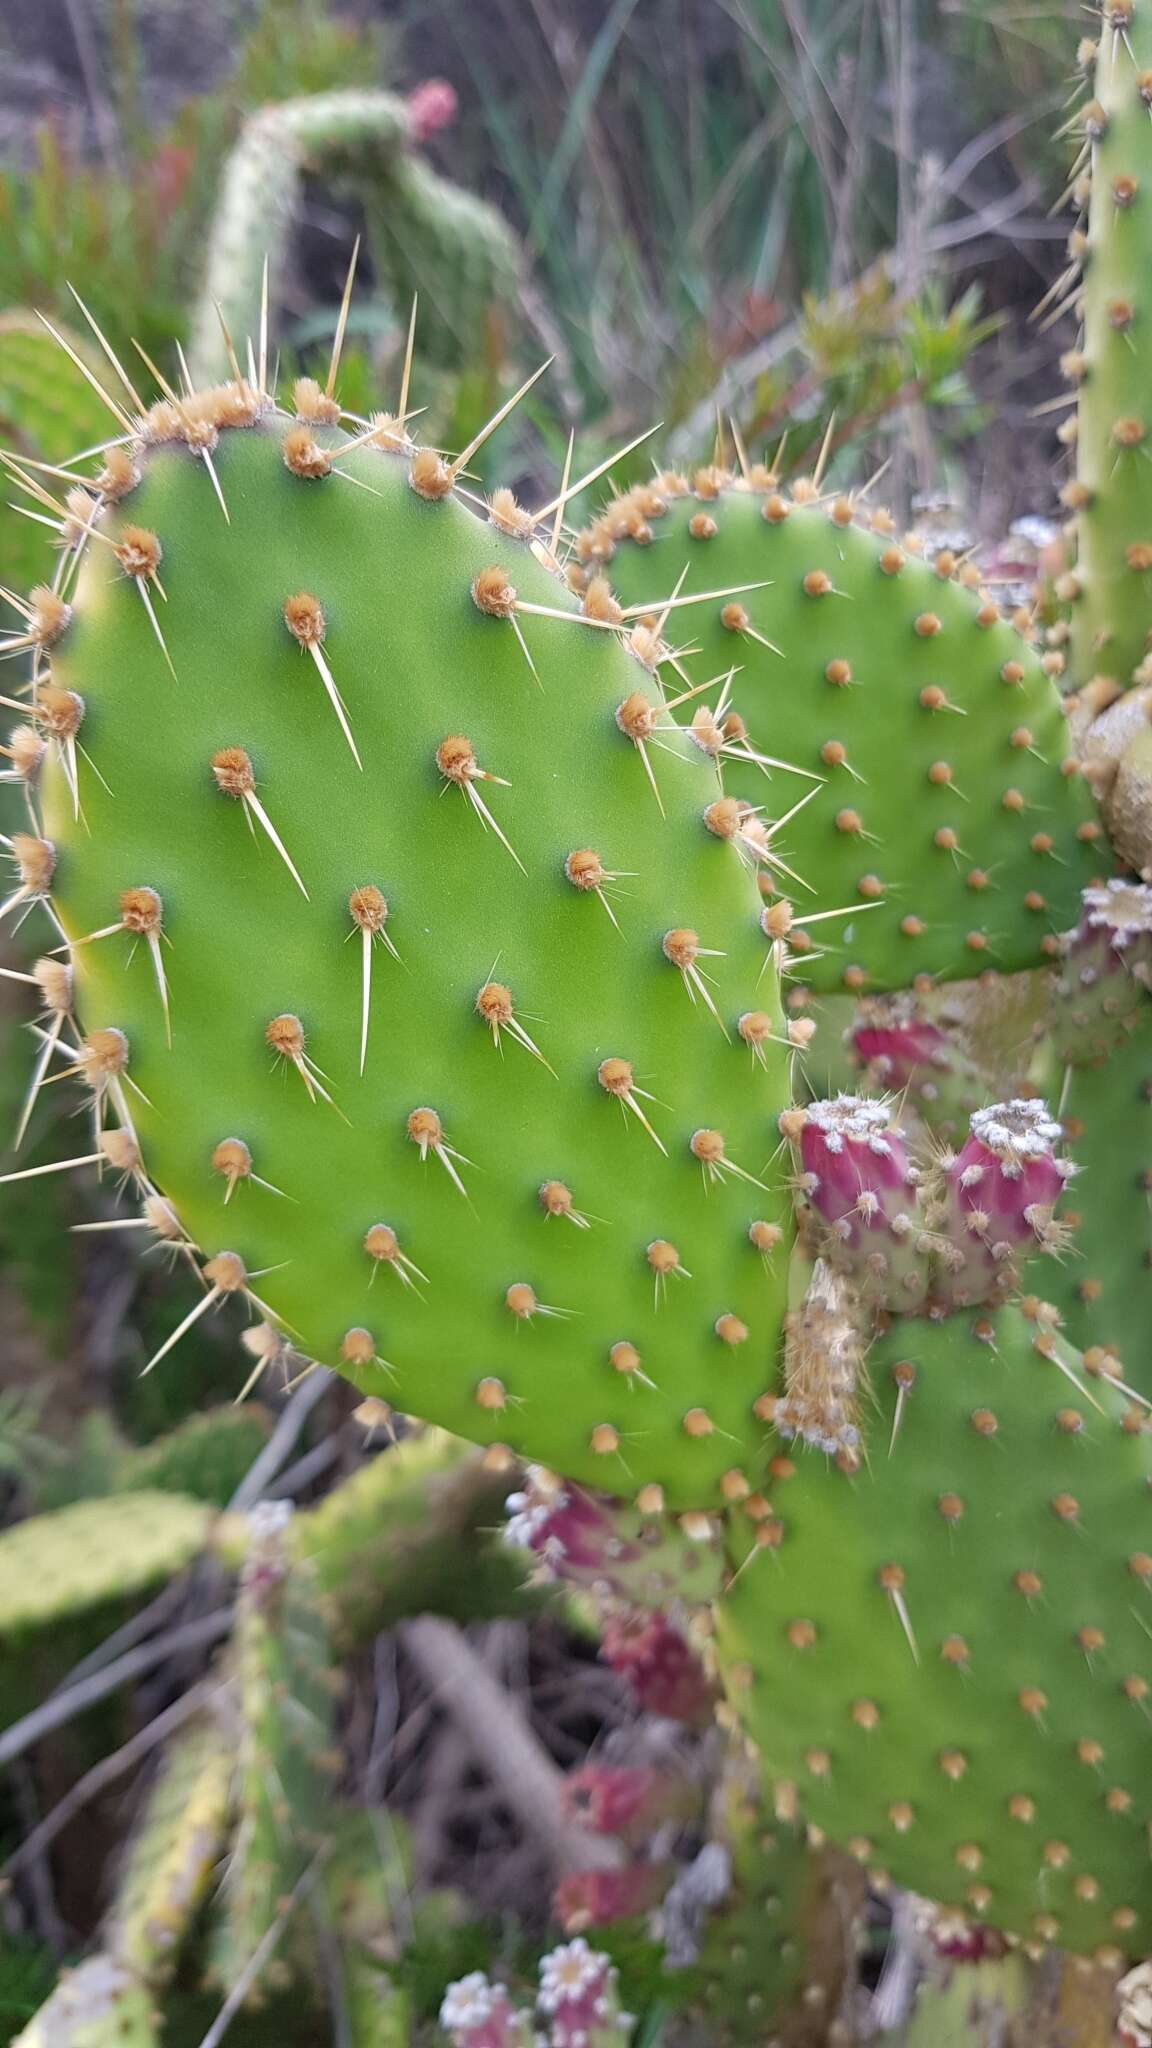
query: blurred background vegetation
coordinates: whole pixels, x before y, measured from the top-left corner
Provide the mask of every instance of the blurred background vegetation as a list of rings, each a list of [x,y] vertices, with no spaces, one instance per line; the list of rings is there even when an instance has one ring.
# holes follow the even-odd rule
[[[107,417],[79,371],[47,339],[40,314],[66,333],[83,362],[101,361],[77,293],[119,357],[151,389],[134,343],[174,382],[196,334],[207,252],[230,154],[262,107],[350,89],[391,94],[391,129],[295,145],[272,283],[274,341],[283,371],[323,371],[352,247],[363,238],[339,390],[352,412],[396,404],[413,279],[422,292],[413,388],[422,438],[456,449],[545,356],[555,365],[479,458],[483,482],[510,482],[528,503],[552,494],[572,434],[578,475],[660,422],[654,447],[694,461],[742,443],[793,472],[816,456],[817,423],[834,414],[828,473],[858,484],[886,464],[884,493],[902,512],[978,539],[1009,565],[1028,548],[1009,534],[1018,519],[1048,518],[1057,355],[1069,337],[1028,317],[1061,266],[1065,226],[1048,212],[1066,173],[1057,131],[1076,34],[1074,10],[1019,0],[653,0],[157,0],[0,0],[0,442],[26,460],[58,464],[104,437]],[[112,1194],[51,1174],[0,1187],[0,1526],[147,1486],[224,1505],[236,1495],[286,1402],[283,1388],[262,1383],[247,1410],[229,1407],[251,1366],[226,1315],[201,1322],[168,1370],[140,1379],[142,1361],[195,1298],[190,1276],[116,1231],[74,1230],[115,1216]],[[378,1634],[351,1681],[360,1717],[388,1714],[426,1759],[406,1791],[424,1874],[532,1917],[540,1872],[504,1808],[459,1758],[391,1636]],[[83,1948],[107,1903],[114,1846],[144,1779],[93,1793],[44,1857],[25,1858],[0,1904],[0,2032],[25,2020],[51,1983],[57,1959]],[[579,1632],[516,1609],[476,1639],[554,1757],[569,1765],[625,1712]],[[0,1775],[0,1864],[102,1756],[164,1710],[204,1665],[179,1658],[24,1749]],[[286,1494],[307,1507],[388,1446],[388,1435],[336,1384],[299,1419]],[[9,1661],[0,1689],[0,1727],[30,1712],[167,1574],[160,1566]],[[0,1131],[14,1130],[26,1084],[28,990],[0,980]],[[27,500],[0,513],[0,587],[20,589],[51,571],[52,543]],[[44,1089],[18,1161],[0,1154],[0,1171],[48,1166],[86,1148],[82,1121]],[[470,293],[459,257],[470,225],[494,237],[494,270]],[[0,961],[19,975],[45,939],[8,921]],[[446,1774],[472,1817],[461,1835],[426,1789]],[[379,1741],[361,1739],[355,1769],[380,1799]],[[621,487],[651,467],[646,444],[611,471]]]

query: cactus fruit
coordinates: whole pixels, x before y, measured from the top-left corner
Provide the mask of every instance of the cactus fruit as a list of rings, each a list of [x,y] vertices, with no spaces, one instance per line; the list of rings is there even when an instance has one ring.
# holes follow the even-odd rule
[[[749,595],[698,605],[691,614],[694,651],[681,659],[692,683],[731,673],[735,710],[727,719],[696,709],[691,729],[701,747],[725,760],[725,787],[754,807],[778,798],[779,772],[763,773],[768,756],[782,758],[823,780],[789,787],[796,809],[778,844],[795,919],[786,937],[806,981],[821,991],[900,989],[919,977],[962,978],[989,966],[1005,971],[1041,963],[1054,935],[1072,921],[1081,888],[1108,867],[1090,797],[1076,769],[1061,706],[1044,660],[945,553],[930,562],[892,539],[889,523],[811,487],[786,500],[763,471],[739,479],[709,468],[691,480],[667,476],[609,506],[580,539],[587,570],[604,569],[625,606],[641,603],[685,570],[684,593],[745,585]],[[604,608],[603,584],[595,577],[584,602]]]
[[[249,1552],[241,1576],[233,1638],[241,1724],[236,1771],[237,1830],[224,1877],[222,1911],[215,1933],[213,1969],[220,1984],[228,1990],[258,1948],[283,1905],[323,1847],[329,1815],[334,1692],[329,1646],[307,1567],[292,1558],[287,1533],[292,1511],[285,1503],[265,1503],[251,1513]],[[282,1952],[270,1961],[251,1995],[257,2002],[267,1986],[285,1982],[290,1971]]]
[[[225,1726],[209,1711],[180,1732],[171,1743],[130,1840],[105,1933],[107,1951],[152,1988],[164,1982],[173,1972],[183,1942],[214,1877],[223,1846],[230,1809],[234,1759]]]
[[[761,1556],[763,1520],[734,1538],[736,1571],[719,1611],[719,1644],[727,1685],[777,1787],[876,1871],[1025,1940],[1118,1956],[1147,1945],[1152,1912],[1147,1881],[1149,1804],[1143,1793],[1150,1663],[1144,1608],[1152,1561],[1138,1546],[1145,1526],[1150,1450],[1137,1415],[1056,1336],[1052,1315],[1037,1306],[1031,1323],[1016,1308],[938,1323],[905,1319],[874,1348],[869,1371],[877,1408],[873,1454],[853,1478],[807,1457],[773,1486],[771,1555]]]
[[[750,862],[767,838],[719,797],[716,769],[662,713],[653,636],[589,628],[532,548],[461,505],[448,462],[389,428],[382,445],[353,447],[334,427],[280,416],[246,384],[203,400],[161,404],[141,431],[166,443],[115,450],[113,497],[142,470],[142,481],[100,512],[40,694],[85,726],[78,790],[65,736],[52,741],[35,801],[41,832],[15,848],[29,897],[46,891],[72,945],[83,1037],[74,1062],[104,1123],[114,1114],[169,1207],[148,1212],[204,1249],[208,1287],[196,1315],[233,1296],[280,1321],[303,1352],[347,1371],[365,1390],[476,1439],[522,1448],[595,1485],[662,1488],[670,1504],[699,1507],[761,1450],[753,1408],[781,1324],[789,1202],[773,1165],[772,1115],[789,1099],[788,1052]],[[151,709],[163,684],[162,743]]]
[[[643,1712],[699,1729],[710,1725],[715,1714],[716,1690],[699,1657],[680,1628],[659,1612],[637,1610],[608,1614],[602,1625],[601,1656],[626,1686],[636,1704]]]
[[[1053,1253],[1063,1249],[1067,1234],[1052,1213],[1073,1166],[1054,1152],[1063,1128],[1037,1099],[1019,1098],[973,1112],[968,1138],[958,1151],[941,1152],[927,1177],[913,1159],[888,1102],[842,1095],[785,1113],[780,1123],[798,1158],[797,1190],[805,1203],[809,1234],[827,1264],[848,1279],[863,1300],[884,1310],[914,1312],[1001,1301],[1016,1289],[1021,1266],[1038,1251]],[[805,1328],[793,1318],[791,1335],[830,1357],[831,1326]]]
[[[203,1504],[169,1494],[144,1492],[75,1503],[54,1513],[31,1517],[0,1533],[0,1636],[11,1649],[24,1637],[113,1600],[137,1597],[186,1568],[205,1546],[213,1516]]]
[[[721,1569],[718,1529],[712,1517],[696,1512],[671,1524],[645,1510],[561,1481],[541,1467],[529,1467],[524,1491],[508,1496],[507,1543],[532,1555],[545,1576],[559,1579],[593,1595],[609,1610],[663,1608],[675,1602],[680,1608],[706,1605],[720,1587]]]
[[[453,367],[482,330],[486,316],[512,303],[518,277],[518,252],[513,234],[492,207],[448,182],[411,151],[420,126],[419,111],[387,91],[355,89],[316,94],[263,108],[250,117],[224,170],[189,354],[193,375],[207,384],[229,373],[222,324],[233,334],[256,333],[261,315],[261,289],[265,263],[273,277],[280,276],[304,171],[313,169],[353,186],[364,207],[370,253],[377,275],[391,286],[398,304],[406,305],[415,285],[423,301],[422,346],[429,359]]]
[[[14,2040],[11,2048],[159,2048],[161,2038],[159,2020],[148,1992],[123,1963],[105,1954],[95,1954],[63,1974],[47,2002]]]

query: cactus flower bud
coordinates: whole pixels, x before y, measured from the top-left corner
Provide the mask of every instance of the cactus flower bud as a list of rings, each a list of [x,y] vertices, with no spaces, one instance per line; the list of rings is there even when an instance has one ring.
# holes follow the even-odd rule
[[[422,82],[409,93],[405,102],[409,131],[413,141],[422,144],[432,136],[453,123],[458,113],[458,96],[448,81],[436,77]]]

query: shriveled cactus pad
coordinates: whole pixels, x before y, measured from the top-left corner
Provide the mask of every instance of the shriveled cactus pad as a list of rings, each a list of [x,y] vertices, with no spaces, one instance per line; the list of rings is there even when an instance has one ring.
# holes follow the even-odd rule
[[[43,830],[55,851],[53,906],[75,949],[82,1068],[107,1126],[128,1121],[140,1139],[145,1187],[160,1190],[202,1257],[213,1296],[242,1295],[305,1355],[341,1368],[371,1392],[483,1442],[504,1442],[617,1491],[663,1485],[670,1504],[704,1505],[729,1469],[755,1462],[762,1433],[750,1406],[767,1383],[781,1316],[788,1208],[773,1118],[789,1097],[775,977],[754,877],[710,764],[664,713],[659,677],[616,633],[593,629],[531,547],[464,506],[445,462],[393,432],[352,450],[337,427],[287,420],[265,405],[256,424],[223,431],[210,457],[228,518],[184,423],[160,409],[162,444],[141,450],[142,479],[100,514],[40,696],[56,722],[42,786]],[[78,736],[78,816],[69,756]]]
[[[897,1882],[1036,1943],[1144,1954],[1152,1927],[1147,1750],[1152,1674],[1152,1523],[1148,1437],[1115,1393],[1040,1322],[1006,1308],[993,1317],[898,1323],[869,1360],[876,1403],[868,1459],[851,1479],[809,1453],[771,1489],[771,1517],[750,1525],[718,1623],[727,1679],[784,1803],[793,1803]]]

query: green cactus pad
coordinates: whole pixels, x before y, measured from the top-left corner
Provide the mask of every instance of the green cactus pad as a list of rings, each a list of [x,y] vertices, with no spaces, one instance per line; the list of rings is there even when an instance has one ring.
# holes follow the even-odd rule
[[[609,634],[566,615],[573,602],[530,550],[460,504],[437,457],[348,448],[334,429],[293,427],[289,452],[319,433],[345,472],[310,481],[286,467],[283,418],[221,435],[212,459],[231,518],[226,523],[204,464],[172,446],[144,457],[145,479],[106,519],[109,539],[155,534],[164,550],[152,603],[176,677],[169,671],[138,589],[108,544],[88,546],[69,629],[51,652],[55,683],[85,698],[79,818],[55,755],[43,780],[43,826],[57,846],[55,910],[74,941],[115,922],[123,890],[158,891],[164,933],[149,945],[118,929],[74,951],[81,1027],[126,1033],[130,1068],[108,1088],[138,1129],[147,1171],[207,1260],[232,1253],[300,1351],[345,1370],[367,1391],[481,1442],[503,1442],[604,1488],[663,1485],[670,1505],[704,1506],[729,1470],[756,1461],[762,1436],[751,1411],[775,1358],[784,1287],[789,1205],[773,1118],[790,1097],[775,978],[753,878],[738,849],[704,822],[719,793],[714,767],[671,729],[643,751],[617,726],[616,709],[638,690],[658,700],[657,677]],[[324,607],[326,661],[365,770],[358,768],[318,668],[284,622],[292,596]],[[241,747],[252,762],[260,811],[215,786],[213,757]],[[566,614],[486,614],[471,588],[489,570],[496,590]],[[391,952],[349,913],[356,891],[384,892]],[[470,745],[483,780],[450,781],[443,743]],[[690,974],[663,945],[687,933],[710,952]],[[371,1013],[361,1074],[362,939],[371,959]],[[758,1018],[755,1052],[737,1028],[746,1012]],[[171,1007],[171,1047],[157,981],[158,957]],[[225,1140],[239,1169],[212,1166]],[[236,1260],[207,1273],[237,1279]]]
[[[1080,171],[1091,175],[1086,244],[1078,231],[1074,237],[1073,264],[1083,258],[1083,338],[1063,362],[1078,391],[1077,478],[1064,496],[1076,511],[1078,546],[1076,570],[1069,583],[1075,680],[1081,687],[1097,676],[1120,688],[1143,678],[1152,624],[1152,466],[1150,462],[1148,281],[1152,256],[1152,141],[1148,68],[1152,61],[1152,22],[1139,5],[1099,15],[1095,74],[1088,73],[1087,99],[1073,123]]]
[[[190,1417],[150,1443],[125,1452],[115,1468],[116,1491],[154,1490],[174,1492],[225,1508],[268,1439],[269,1412],[255,1402],[241,1406],[218,1406]]]
[[[1045,1260],[1042,1272],[1033,1269],[1033,1282],[1061,1308],[1070,1340],[1085,1349],[1098,1345],[1114,1355],[1126,1381],[1147,1399],[1152,1396],[1152,1033],[1146,1017],[1130,1038],[1112,1049],[1101,1064],[1070,1069],[1061,1107],[1070,1153],[1079,1170],[1068,1191],[1065,1208],[1073,1228],[1068,1254],[1057,1264]]]
[[[732,1696],[760,1748],[765,1772],[820,1826],[898,1883],[1025,1938],[1077,1950],[1146,1954],[1152,1922],[1146,1751],[1152,1679],[1152,1576],[1149,1442],[1120,1400],[1050,1333],[1008,1308],[991,1319],[898,1323],[869,1359],[876,1403],[869,1458],[852,1481],[810,1456],[774,1486],[767,1542],[737,1544],[738,1571],[720,1610],[720,1650]]]
[[[186,1568],[204,1547],[212,1519],[211,1511],[201,1503],[169,1494],[141,1492],[123,1496],[80,1502],[50,1514],[31,1517],[0,1534],[0,1637],[8,1642],[109,1601],[137,1596]]]
[[[11,2048],[160,2048],[160,2021],[147,1990],[119,1960],[97,1953],[64,1973],[46,2003],[15,2039]]]
[[[181,1946],[206,1895],[221,1856],[230,1806],[235,1760],[227,1730],[210,1712],[181,1731],[170,1745],[160,1773],[130,1839],[105,1937],[110,1952],[152,1987],[164,1981],[174,1970]]]
[[[333,1765],[339,1768],[339,1752],[331,1753],[335,1689],[328,1635],[316,1604],[313,1577],[306,1565],[292,1559],[286,1532],[293,1512],[282,1503],[266,1503],[251,1513],[249,1551],[240,1579],[233,1643],[239,1716],[235,1780],[236,1831],[222,1886],[221,1911],[213,1942],[212,1973],[223,1990],[230,1990],[296,1887],[326,1845]],[[249,2002],[260,2004],[268,1989],[284,1985],[296,1974],[289,1953],[274,1955],[253,1987]]]
[[[896,989],[917,977],[964,978],[990,966],[1004,972],[1042,962],[1046,941],[1074,920],[1081,887],[1107,863],[1089,795],[1079,775],[1066,772],[1072,749],[1056,691],[1033,648],[939,556],[939,569],[862,522],[845,500],[795,503],[707,471],[689,487],[667,478],[618,502],[580,538],[589,570],[601,563],[626,606],[654,600],[687,570],[682,593],[764,584],[730,603],[720,599],[671,618],[670,631],[693,648],[681,663],[692,684],[736,670],[731,697],[754,749],[826,779],[817,786],[773,769],[771,780],[737,751],[723,761],[728,791],[777,817],[814,786],[818,792],[781,833],[776,848],[803,883],[776,876],[798,915],[858,906],[858,913],[795,928],[791,943],[812,949],[796,968],[815,989]]]

